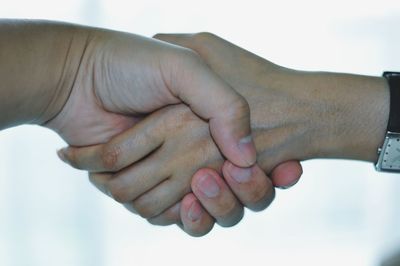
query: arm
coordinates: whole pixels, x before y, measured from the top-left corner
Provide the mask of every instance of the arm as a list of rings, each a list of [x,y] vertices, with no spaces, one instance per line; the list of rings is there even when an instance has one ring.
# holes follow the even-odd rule
[[[279,110],[276,114],[276,120],[280,119],[282,124],[288,131],[288,138],[282,141],[287,144],[291,143],[301,145],[293,147],[298,149],[296,157],[302,160],[314,158],[330,158],[351,159],[376,162],[378,149],[383,141],[387,125],[389,112],[389,92],[386,79],[380,77],[364,76],[349,74],[295,71],[281,68],[278,72],[271,75],[267,75],[265,81],[269,96],[276,100],[269,100],[269,105],[272,109]],[[270,125],[274,122],[270,120],[262,122],[260,118],[259,124]],[[290,156],[295,156],[292,151]]]
[[[2,99],[0,107],[0,130],[25,123],[36,124],[43,124],[58,114],[69,97],[88,35],[87,31],[76,26],[40,21],[28,21],[0,20],[0,99]]]

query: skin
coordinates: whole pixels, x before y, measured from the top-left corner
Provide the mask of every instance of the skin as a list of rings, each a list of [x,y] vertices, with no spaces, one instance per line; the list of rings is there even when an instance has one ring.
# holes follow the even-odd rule
[[[249,107],[246,101],[221,79],[191,50],[151,39],[131,34],[52,22],[0,20],[0,43],[2,64],[0,70],[2,81],[0,96],[10,98],[1,108],[2,114],[0,129],[26,123],[43,124],[57,132],[71,145],[80,146],[105,142],[112,136],[133,125],[144,116],[164,106],[183,102],[190,106],[191,110],[209,123],[211,134],[224,155],[237,165],[243,167],[249,167],[256,162],[256,154],[250,131]]]
[[[195,50],[213,70],[249,101],[252,116],[251,123],[261,169],[255,167],[248,169],[247,178],[243,178],[245,169],[239,169],[228,163],[223,164],[221,155],[207,132],[204,122],[184,107],[178,106],[158,111],[138,126],[111,140],[108,144],[79,149],[68,149],[68,161],[84,169],[103,171],[95,162],[99,160],[104,147],[112,147],[119,151],[121,171],[110,174],[91,173],[92,182],[121,202],[156,224],[178,223],[193,236],[207,233],[213,226],[210,214],[222,225],[231,225],[240,220],[242,214],[240,206],[229,192],[235,192],[238,200],[249,206],[260,202],[261,209],[268,205],[273,197],[273,191],[269,182],[259,184],[264,191],[254,195],[253,200],[242,196],[232,176],[242,170],[242,185],[262,180],[262,171],[269,172],[281,162],[292,160],[305,160],[313,158],[337,158],[361,160],[375,162],[377,158],[377,150],[384,138],[389,112],[389,90],[384,78],[334,73],[304,72],[283,68],[246,51],[214,35],[201,33],[193,35],[157,35],[156,38]],[[231,190],[220,184],[222,173]],[[183,197],[181,203],[172,204]],[[226,217],[234,217],[226,223]],[[203,167],[211,168],[196,171]]]
[[[76,146],[94,145],[107,142],[114,136],[130,128],[153,112],[165,106],[183,103],[189,106],[191,111],[206,121],[210,134],[222,153],[236,165],[244,167],[254,165],[256,154],[250,132],[249,107],[244,98],[236,92],[207,66],[201,58],[192,50],[163,42],[131,34],[62,23],[43,21],[0,20],[0,99],[5,99],[0,106],[0,130],[27,123],[43,125],[54,130],[71,145]],[[102,157],[102,166],[111,171],[118,169],[115,150],[111,150]]]

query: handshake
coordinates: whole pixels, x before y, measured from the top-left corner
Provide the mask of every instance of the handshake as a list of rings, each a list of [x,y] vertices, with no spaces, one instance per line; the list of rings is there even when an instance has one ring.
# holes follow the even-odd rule
[[[29,84],[37,97],[33,97],[24,92],[0,111],[11,113],[12,106],[21,106],[18,117],[6,114],[0,122],[2,128],[21,123],[37,123],[56,131],[70,146],[58,151],[59,158],[77,169],[87,170],[91,181],[98,189],[124,205],[127,209],[144,217],[152,224],[161,225],[176,224],[190,235],[199,236],[209,233],[215,222],[224,227],[233,226],[242,219],[244,207],[257,211],[265,209],[274,199],[275,187],[287,188],[295,184],[302,174],[301,161],[314,158],[339,158],[376,162],[378,149],[384,138],[389,112],[389,92],[384,78],[334,73],[297,71],[276,65],[212,34],[162,34],[150,39],[131,34],[64,24],[37,22],[32,25],[17,25],[20,34],[15,34],[15,42],[20,43],[20,35],[33,39],[30,45],[36,47],[36,42],[56,50],[46,59],[45,70],[32,70],[28,63],[21,69],[26,69],[26,75],[33,71],[36,77]],[[3,74],[12,83],[7,67],[1,65]],[[11,32],[16,29],[2,23],[3,32]],[[0,39],[1,52],[7,50],[6,44]],[[39,55],[29,54],[32,49],[24,56],[28,59]]]

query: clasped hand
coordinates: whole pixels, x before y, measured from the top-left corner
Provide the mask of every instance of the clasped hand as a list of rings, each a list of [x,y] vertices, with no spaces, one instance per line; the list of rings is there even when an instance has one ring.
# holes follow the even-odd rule
[[[211,34],[197,34],[197,35],[157,35],[155,38],[162,41],[143,38],[135,35],[113,33],[99,34],[88,42],[72,92],[61,113],[45,125],[59,133],[71,147],[59,151],[60,158],[76,168],[90,171],[90,179],[95,186],[133,212],[159,225],[177,224],[192,236],[204,235],[211,230],[215,221],[222,226],[233,226],[243,217],[243,205],[254,211],[264,210],[274,198],[274,187],[293,185],[301,175],[301,165],[292,159],[306,159],[313,147],[305,149],[297,143],[308,143],[303,125],[304,105],[292,106],[284,99],[289,91],[278,90],[279,84],[271,84],[269,78],[279,75],[285,70]],[[303,117],[285,117],[280,110],[291,108],[303,112]],[[252,137],[258,154],[258,164],[256,164]],[[251,111],[251,135],[248,125]]]

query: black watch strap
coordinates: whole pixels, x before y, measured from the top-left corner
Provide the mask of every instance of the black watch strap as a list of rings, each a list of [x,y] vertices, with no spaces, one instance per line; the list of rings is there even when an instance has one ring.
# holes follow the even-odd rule
[[[400,133],[400,73],[398,72],[384,72],[383,75],[387,80],[390,88],[390,110],[387,131]]]

